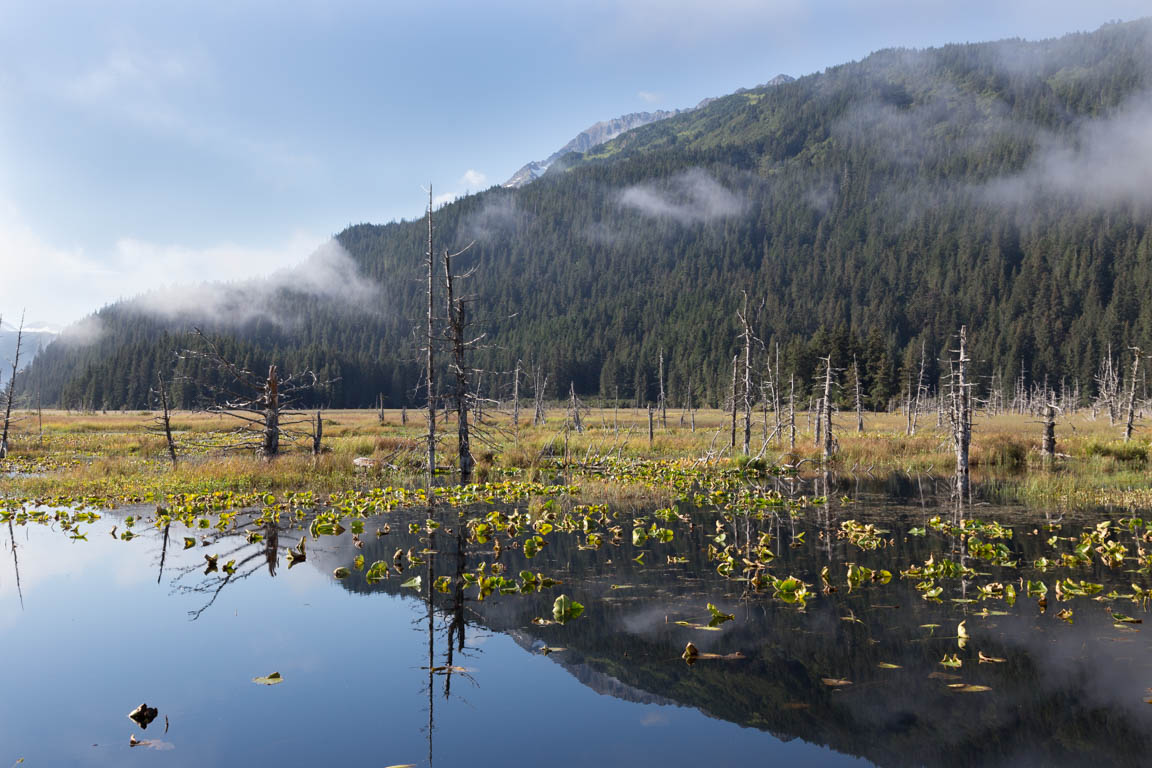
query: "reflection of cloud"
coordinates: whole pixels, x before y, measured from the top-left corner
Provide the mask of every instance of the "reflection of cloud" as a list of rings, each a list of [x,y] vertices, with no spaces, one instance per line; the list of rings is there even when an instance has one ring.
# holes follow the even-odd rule
[[[644,727],[661,726],[666,726],[670,724],[670,717],[664,712],[656,710],[648,712],[641,718],[640,725]]]

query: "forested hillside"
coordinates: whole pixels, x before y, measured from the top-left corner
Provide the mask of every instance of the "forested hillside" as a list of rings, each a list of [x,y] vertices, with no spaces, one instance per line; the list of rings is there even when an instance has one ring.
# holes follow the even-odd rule
[[[832,354],[836,365],[849,368],[855,355],[872,405],[886,407],[926,348],[931,359],[947,354],[958,326],[967,323],[974,358],[986,384],[993,372],[1091,389],[1095,369],[1108,348],[1127,357],[1129,345],[1152,346],[1152,243],[1152,22],[1140,21],[1038,43],[1006,41],[923,50],[890,50],[787,83],[738,93],[623,135],[520,189],[493,189],[449,204],[434,214],[437,248],[458,249],[473,241],[460,266],[478,268],[469,285],[476,331],[488,334],[476,358],[484,395],[506,386],[515,361],[548,374],[549,389],[643,401],[655,398],[659,355],[665,358],[672,403],[688,386],[712,403],[724,399],[737,346],[736,312],[746,298],[760,338],[769,350],[779,343],[784,370],[807,388],[817,356]],[[369,406],[382,391],[391,406],[423,400],[417,392],[426,222],[417,221],[349,227],[337,238],[375,292],[356,291],[346,302],[286,286],[262,297],[270,311],[238,318],[226,313],[159,313],[130,301],[103,309],[82,338],[59,342],[40,354],[22,387],[41,390],[45,401],[87,407],[145,407],[154,371],[190,343],[182,332],[196,324],[221,338],[228,354],[250,366],[310,367],[340,381],[320,398],[334,406]],[[178,364],[177,400],[194,404],[202,373]]]

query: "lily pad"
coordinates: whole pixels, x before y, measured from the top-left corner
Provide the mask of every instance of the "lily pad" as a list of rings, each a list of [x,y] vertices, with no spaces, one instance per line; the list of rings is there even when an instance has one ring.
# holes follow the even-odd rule
[[[284,681],[279,672],[274,672],[266,677],[257,677],[252,679],[252,682],[263,685],[277,685]]]

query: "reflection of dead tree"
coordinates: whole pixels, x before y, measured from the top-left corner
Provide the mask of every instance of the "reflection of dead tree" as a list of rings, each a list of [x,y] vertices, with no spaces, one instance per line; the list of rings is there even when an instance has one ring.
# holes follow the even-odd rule
[[[9,518],[8,523],[9,535],[15,574],[15,579],[21,608],[23,611],[24,605],[23,600],[19,566],[12,520]]]
[[[22,313],[17,335],[17,339],[14,356],[12,361],[11,374],[7,388],[3,395],[4,416],[0,436],[0,459],[6,458],[9,450],[9,434],[12,421],[12,412],[15,400],[15,386],[22,344],[24,317]]]
[[[195,621],[214,604],[221,593],[227,585],[245,580],[266,565],[271,576],[275,576],[276,564],[278,556],[278,527],[273,522],[265,522],[260,529],[264,544],[240,559],[230,568],[222,572],[202,570],[203,562],[177,568],[178,575],[173,582],[173,592],[181,594],[204,594],[209,596],[207,602],[198,609],[189,611],[190,620]],[[244,540],[231,549],[217,554],[214,559],[218,562],[228,562],[252,545]],[[206,578],[194,585],[177,584],[183,577],[202,572]],[[236,536],[236,532],[217,538],[217,542]]]
[[[162,579],[168,546],[170,538],[170,523],[164,525],[163,536],[157,583],[159,585]]]
[[[214,368],[224,380],[223,384],[207,386],[215,402],[206,409],[236,419],[242,423],[232,432],[234,439],[225,449],[254,449],[267,459],[279,454],[282,437],[293,441],[309,435],[293,428],[310,420],[294,409],[305,393],[314,392],[322,386],[313,371],[305,371],[282,378],[276,365],[270,365],[267,376],[260,376],[237,365],[226,358],[215,344],[197,328],[195,332],[204,348],[198,350],[187,350],[183,356],[204,361]]]

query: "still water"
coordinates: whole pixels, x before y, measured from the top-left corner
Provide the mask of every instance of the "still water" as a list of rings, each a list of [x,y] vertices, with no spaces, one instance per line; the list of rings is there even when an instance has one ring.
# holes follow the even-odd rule
[[[23,758],[27,766],[217,765],[620,766],[780,765],[979,766],[1145,765],[1152,761],[1152,651],[1144,606],[1123,596],[1152,583],[1135,558],[1145,528],[1135,523],[1112,537],[1128,546],[1128,560],[1039,570],[1035,559],[1073,551],[1076,537],[1104,517],[1068,517],[983,505],[963,513],[1012,527],[1005,542],[1017,567],[970,558],[957,536],[928,523],[935,516],[956,520],[950,506],[862,492],[847,499],[753,519],[682,508],[670,541],[631,541],[632,519],[652,523],[651,508],[610,509],[625,532],[621,540],[588,549],[586,536],[553,531],[531,560],[508,539],[495,555],[492,542],[467,541],[460,516],[486,514],[491,508],[434,511],[442,527],[426,531],[427,510],[394,512],[368,520],[358,548],[351,532],[308,539],[306,560],[288,568],[287,552],[298,545],[301,531],[266,527],[263,540],[247,541],[243,516],[229,533],[137,524],[130,542],[108,534],[129,515],[148,517],[148,509],[106,511],[80,541],[55,527],[33,524],[0,527],[0,641],[4,662],[0,703],[0,768]],[[729,541],[748,548],[768,534],[775,557],[768,570],[777,577],[794,575],[810,586],[806,605],[791,604],[719,573],[707,550]],[[483,601],[460,577],[500,562],[509,578],[526,569],[563,582],[532,594],[490,594]],[[965,562],[975,574],[935,582],[944,588],[935,601],[898,572],[931,559]],[[412,549],[419,560],[370,585],[354,560],[396,562],[396,551]],[[885,544],[869,551],[836,534],[847,519],[876,525]],[[1097,594],[1056,597],[1054,585],[1066,577],[1104,585]],[[584,614],[565,623],[548,623],[560,593],[584,605]],[[893,573],[848,586],[849,563]],[[145,730],[126,715],[143,702],[159,711]],[[1016,601],[983,594],[979,586],[1014,585]],[[734,618],[707,630],[711,605]],[[1028,580],[1047,583],[1046,599],[1026,595]],[[207,553],[236,570],[205,573]],[[705,656],[690,665],[681,657],[689,641]],[[275,671],[283,680],[272,687],[252,682]],[[823,592],[820,573],[826,566],[833,591]],[[954,653],[961,666],[940,664]]]

